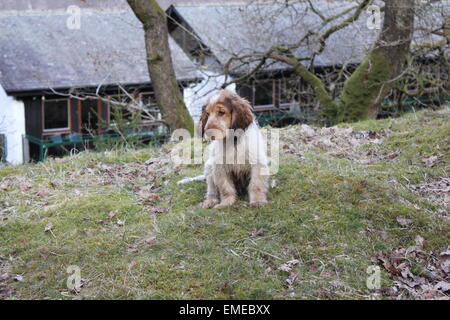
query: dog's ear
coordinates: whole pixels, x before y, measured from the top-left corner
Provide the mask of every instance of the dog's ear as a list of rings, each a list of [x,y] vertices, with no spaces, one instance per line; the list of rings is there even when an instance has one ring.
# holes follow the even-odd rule
[[[208,114],[206,111],[206,106],[205,104],[202,108],[202,113],[199,122],[197,130],[197,134],[201,137],[203,137],[205,132],[205,127],[208,120],[209,115]]]
[[[232,118],[231,129],[237,130],[238,129],[245,129],[253,122],[253,118],[252,107],[249,102],[245,99],[237,95],[234,95],[231,100],[232,108]]]

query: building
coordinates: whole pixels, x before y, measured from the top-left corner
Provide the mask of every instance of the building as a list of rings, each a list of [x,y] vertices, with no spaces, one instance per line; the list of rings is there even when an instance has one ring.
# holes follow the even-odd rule
[[[52,9],[40,8],[8,10],[3,6],[0,11],[0,56],[0,144],[4,160],[15,164],[30,160],[42,159],[48,153],[59,153],[62,145],[68,147],[86,142],[83,136],[94,136],[111,133],[118,117],[130,118],[132,112],[124,111],[117,115],[113,107],[118,104],[128,104],[132,100],[142,105],[147,116],[139,125],[141,133],[150,132],[159,122],[158,113],[147,68],[144,35],[141,24],[128,6],[121,6],[105,8],[79,7],[67,7]],[[182,90],[190,83],[195,82],[200,76],[194,65],[174,41],[169,39],[176,75]]]

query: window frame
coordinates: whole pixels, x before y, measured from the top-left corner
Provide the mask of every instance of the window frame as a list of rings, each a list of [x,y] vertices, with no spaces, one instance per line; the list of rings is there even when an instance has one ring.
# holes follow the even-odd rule
[[[251,81],[252,98],[251,103],[256,111],[263,111],[277,109],[284,109],[288,108],[294,104],[293,102],[282,102],[281,92],[283,87],[283,83],[281,82],[285,79],[275,78],[270,78],[268,79],[259,79]],[[256,93],[256,87],[258,81],[271,81],[271,85],[272,89],[271,91],[272,103],[263,105],[258,105],[255,103]]]
[[[50,99],[44,99],[46,98],[42,99],[41,109],[42,117],[42,133],[44,136],[47,135],[62,133],[71,133],[72,125],[71,103],[70,99],[66,98]],[[46,129],[45,126],[45,103],[48,101],[65,101],[67,104],[68,119],[67,120],[68,126],[64,128],[58,128]]]
[[[275,79],[271,78],[267,79],[256,79],[252,81],[252,100],[251,102],[255,109],[275,108],[275,101],[274,97],[275,93],[274,86]],[[256,105],[256,92],[257,84],[258,82],[262,82],[264,81],[271,81],[271,103],[267,104],[260,104]]]
[[[102,112],[102,102],[100,98],[96,97],[92,98],[93,97],[87,97],[86,99],[82,99],[77,101],[77,106],[78,126],[78,131],[81,135],[83,129],[82,124],[82,119],[83,103],[88,100],[95,101],[97,105],[96,104],[97,120],[97,131],[100,132],[103,121]]]

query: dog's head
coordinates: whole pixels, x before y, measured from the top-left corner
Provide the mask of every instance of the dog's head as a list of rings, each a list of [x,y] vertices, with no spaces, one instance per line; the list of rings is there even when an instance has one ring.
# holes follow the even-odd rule
[[[199,129],[201,130],[200,135],[219,140],[226,138],[227,135],[230,129],[236,130],[241,129],[245,130],[253,121],[253,117],[252,108],[249,102],[235,93],[225,89],[220,91],[211,97],[203,108],[201,118],[200,117]]]

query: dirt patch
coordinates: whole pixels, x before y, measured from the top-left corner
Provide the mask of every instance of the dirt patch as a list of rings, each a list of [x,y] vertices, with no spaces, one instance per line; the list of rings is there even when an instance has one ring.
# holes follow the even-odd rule
[[[295,154],[301,157],[303,153],[313,147],[321,149],[334,156],[341,158],[345,158],[360,164],[367,164],[388,159],[391,160],[399,156],[399,151],[388,153],[384,152],[378,147],[390,133],[389,129],[378,132],[372,131],[356,131],[351,128],[341,128],[337,127],[325,128],[314,128],[304,124],[299,127],[293,127],[283,130],[281,134],[282,148],[285,152]],[[372,145],[369,149],[361,147],[366,145]]]

